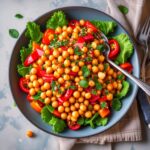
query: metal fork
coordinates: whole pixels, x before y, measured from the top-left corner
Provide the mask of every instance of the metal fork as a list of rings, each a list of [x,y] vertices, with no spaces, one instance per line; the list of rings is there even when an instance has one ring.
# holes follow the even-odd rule
[[[104,54],[106,57],[107,62],[120,71],[133,81],[144,91],[146,91],[144,92],[150,96],[150,85],[147,84],[142,81],[136,77],[130,74],[126,71],[117,65],[112,61],[110,60],[108,56],[110,51],[110,46],[109,46],[107,37],[100,31],[98,31],[95,35],[98,39],[103,38],[106,46],[107,47],[104,51]]]

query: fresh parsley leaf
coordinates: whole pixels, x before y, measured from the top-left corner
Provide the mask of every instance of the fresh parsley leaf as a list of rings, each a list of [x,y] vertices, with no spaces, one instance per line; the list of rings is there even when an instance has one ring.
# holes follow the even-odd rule
[[[82,69],[81,67],[82,73],[84,77],[88,77],[90,74],[91,73],[87,66],[83,66]]]
[[[77,121],[78,124],[83,125],[84,125],[84,118],[82,117],[80,117]]]
[[[119,5],[118,8],[120,11],[121,12],[123,12],[121,13],[126,15],[128,12],[129,11],[127,7],[122,5]]]
[[[38,100],[42,102],[43,102],[45,101],[41,98],[40,94],[41,96],[41,91],[38,91],[38,93],[36,95],[32,96],[34,100]]]
[[[95,86],[97,90],[101,90],[102,88],[101,82],[100,84],[97,80],[97,82],[95,82]]]
[[[27,73],[28,75],[32,67],[31,66],[27,67],[26,67],[21,64],[17,65],[17,70],[19,74],[20,75],[24,77]]]
[[[32,52],[31,48],[28,48],[22,47],[20,51],[20,55],[22,64],[23,64],[28,55]]]
[[[89,62],[93,60],[92,59],[91,57],[88,57],[84,58],[84,62],[85,61]]]
[[[104,71],[106,71],[109,66],[108,62],[107,64],[106,62],[104,65]]]
[[[72,85],[68,88],[70,89],[74,89],[72,90],[76,89],[76,86]]]
[[[88,81],[84,79],[85,80],[80,80],[79,85],[84,88],[87,88],[88,86]]]
[[[68,24],[68,22],[66,18],[66,16],[63,11],[56,11],[58,12],[54,12],[53,14],[49,19],[46,24],[47,29],[48,28],[55,29],[58,27],[63,27],[63,26]]]
[[[57,119],[54,125],[53,126],[53,131],[57,133],[63,132],[66,127],[66,124],[64,120],[60,119],[57,118]]]
[[[107,103],[105,102],[101,102],[100,104],[101,108],[107,108]]]
[[[100,116],[98,117],[97,117],[96,121],[96,125],[99,126],[105,126],[108,122],[108,118],[101,118]]]
[[[76,46],[74,50],[74,54],[79,56],[83,54],[82,50],[81,52],[78,46]]]
[[[46,123],[50,123],[49,122],[52,118],[53,115],[51,114],[47,108],[47,106],[43,107],[43,108],[41,112],[41,116],[42,120]]]
[[[91,93],[95,95],[97,94],[96,90],[92,89]]]
[[[40,26],[38,25],[34,22],[28,22],[26,26],[26,29],[25,36],[29,38],[30,40],[31,38],[31,41],[39,42],[41,40],[42,36],[42,32],[40,30]]]
[[[9,35],[13,38],[18,38],[19,36],[19,32],[15,29],[9,29]]]
[[[122,105],[121,101],[118,99],[113,99],[112,103],[112,107],[115,111],[119,111],[121,109]]]
[[[55,91],[56,83],[55,81],[52,81],[51,85],[52,89],[52,91]]]
[[[16,14],[15,17],[19,19],[22,19],[23,17],[24,16],[20,14]]]
[[[107,90],[105,90],[105,94],[108,95],[109,93],[109,91]]]
[[[117,77],[117,79],[122,80],[124,79],[124,75],[123,74],[119,74]]]
[[[101,44],[99,45],[98,45],[96,49],[102,52],[104,50],[104,46],[105,45]]]

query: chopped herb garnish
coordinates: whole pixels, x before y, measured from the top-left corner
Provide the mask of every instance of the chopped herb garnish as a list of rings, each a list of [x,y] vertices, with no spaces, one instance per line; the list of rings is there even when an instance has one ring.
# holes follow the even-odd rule
[[[53,91],[54,91],[56,86],[56,82],[54,81],[53,80],[51,84],[52,90]]]
[[[121,109],[122,105],[121,101],[118,99],[113,99],[112,103],[112,107],[115,111],[119,111]]]
[[[107,90],[105,90],[105,94],[108,95],[109,93],[109,91]]]
[[[76,86],[73,86],[73,85],[68,88],[70,89],[76,89]]]
[[[20,14],[16,14],[15,17],[19,19],[22,19],[23,17],[24,16]]]
[[[9,35],[13,38],[18,38],[19,36],[19,32],[15,29],[9,29]]]
[[[91,93],[95,95],[97,94],[97,91],[96,90],[92,89]]]
[[[40,94],[41,96],[41,91],[38,91],[38,93],[36,95],[32,96],[34,100],[41,100],[39,101],[43,102],[45,101],[41,98]]]
[[[81,55],[84,53],[78,49],[80,48],[77,46],[76,46],[74,50],[74,52],[75,54],[80,56]]]
[[[85,36],[86,34],[86,28],[82,28],[80,34],[78,35],[82,36]]]
[[[82,72],[84,77],[88,77],[90,75],[90,71],[87,66],[83,66],[82,68]]]
[[[100,104],[101,108],[107,108],[107,103],[105,102],[101,102]]]
[[[117,79],[121,80],[124,79],[124,75],[123,74],[119,74],[117,77]]]
[[[106,71],[109,65],[110,64],[106,63],[104,65],[104,71]]]
[[[84,58],[84,61],[88,61],[86,62],[92,61],[92,58],[91,57],[88,57]]]
[[[104,46],[105,45],[102,44],[98,45],[96,49],[100,51],[103,51],[104,50]]]
[[[96,90],[101,90],[102,88],[101,82],[100,84],[96,75],[94,78],[95,86]]]

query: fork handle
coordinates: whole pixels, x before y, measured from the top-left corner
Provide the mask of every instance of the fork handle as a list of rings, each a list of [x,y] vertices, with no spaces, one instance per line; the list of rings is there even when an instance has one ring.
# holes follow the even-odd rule
[[[147,84],[142,81],[136,77],[128,73],[128,72],[124,70],[109,59],[107,59],[108,64],[109,63],[120,71],[133,81],[148,95],[150,96],[150,85]]]

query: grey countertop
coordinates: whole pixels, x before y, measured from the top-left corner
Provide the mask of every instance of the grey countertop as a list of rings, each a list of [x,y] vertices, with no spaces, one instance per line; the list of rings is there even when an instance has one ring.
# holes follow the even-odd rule
[[[9,28],[16,28],[20,34],[24,30],[27,21],[32,20],[43,14],[48,11],[58,7],[67,6],[79,5],[80,6],[87,6],[99,9],[105,11],[107,6],[106,1],[102,0],[83,0],[79,1],[69,0],[14,0],[1,0],[0,3],[0,111],[1,109],[0,118],[0,150],[57,150],[57,145],[54,137],[38,129],[29,122],[24,117],[20,112],[14,105],[13,99],[9,88],[8,77],[8,71],[9,61],[14,44],[15,46],[16,39],[11,38],[8,33]],[[112,149],[118,150],[122,149],[123,150],[142,150],[142,149],[146,150],[150,149],[150,130],[148,130],[146,126],[143,125],[143,141],[139,142],[128,142],[116,143],[112,144]],[[73,150],[97,150],[104,146],[89,144],[78,144],[73,147]],[[28,129],[32,130],[36,133],[36,137],[32,139],[26,137],[25,134]],[[24,17],[23,19],[17,19],[13,16],[17,13],[21,13]]]

